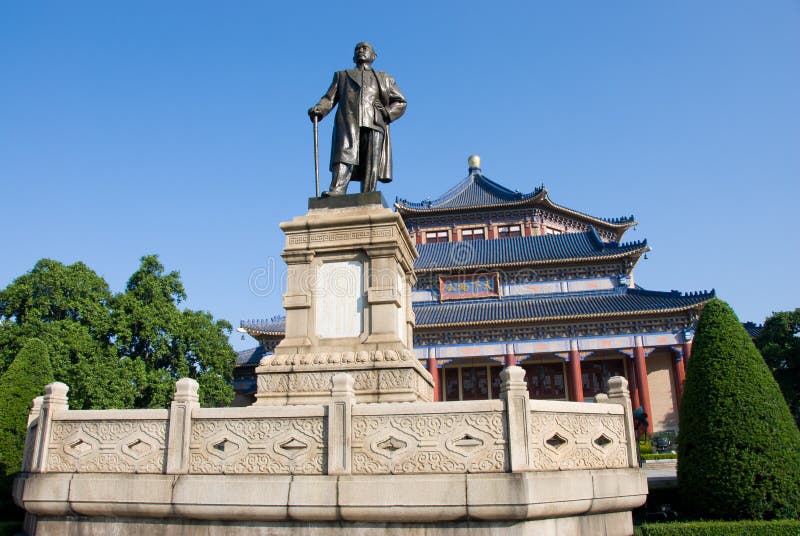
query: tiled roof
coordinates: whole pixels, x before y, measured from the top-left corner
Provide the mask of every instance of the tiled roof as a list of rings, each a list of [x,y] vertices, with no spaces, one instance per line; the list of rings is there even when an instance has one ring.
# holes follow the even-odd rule
[[[462,268],[519,265],[546,264],[568,260],[582,260],[623,257],[636,252],[641,253],[649,250],[646,240],[620,244],[613,242],[603,242],[593,228],[586,232],[475,241],[438,243],[418,245],[419,258],[414,262],[414,270],[420,272],[427,272],[456,267]]]
[[[599,317],[618,317],[630,315],[652,314],[684,311],[695,307],[714,297],[715,290],[690,293],[662,292],[625,288],[608,293],[579,296],[573,294],[561,297],[532,297],[476,300],[467,302],[450,301],[442,303],[437,302],[415,303],[413,307],[418,329],[442,326],[518,322],[552,321]],[[249,331],[263,333],[268,331],[277,335],[283,335],[284,326],[251,321],[251,323],[242,323],[242,327]]]
[[[479,168],[471,168],[468,176],[438,198],[434,200],[426,200],[419,202],[411,202],[405,199],[396,198],[394,206],[402,214],[408,214],[434,212],[448,212],[466,209],[529,204],[537,201],[551,208],[611,226],[626,228],[635,224],[634,216],[611,218],[599,218],[558,205],[549,199],[544,185],[536,188],[531,192],[525,193],[509,189],[484,176]]]
[[[663,313],[690,309],[710,299],[715,295],[714,291],[683,294],[676,292],[661,292],[632,289],[623,289],[623,292],[586,296],[573,295],[561,297],[483,300],[483,301],[414,304],[417,328],[459,325],[516,322],[544,321],[654,313]]]
[[[262,358],[266,355],[266,351],[262,345],[245,350],[237,352],[237,366],[248,365],[257,366]],[[281,326],[280,332],[284,331],[285,326]]]
[[[285,316],[276,316],[266,320],[244,320],[240,322],[240,327],[250,332],[257,332],[261,334],[279,333],[283,333],[285,329]]]
[[[499,205],[522,201],[533,198],[544,190],[543,186],[536,189],[532,192],[526,194],[511,190],[485,177],[477,170],[473,169],[468,176],[438,198],[434,200],[428,200],[416,203],[402,199],[397,199],[395,204],[402,213],[404,208],[420,210],[436,210]]]
[[[753,322],[745,322],[741,324],[747,332],[750,337],[754,339],[760,335],[763,328],[763,324],[756,324]]]

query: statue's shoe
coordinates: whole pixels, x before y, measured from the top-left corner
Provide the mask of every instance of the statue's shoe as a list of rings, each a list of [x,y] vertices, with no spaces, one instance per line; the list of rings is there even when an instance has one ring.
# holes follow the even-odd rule
[[[332,197],[345,195],[345,192],[333,190],[331,191],[323,191],[321,197]]]

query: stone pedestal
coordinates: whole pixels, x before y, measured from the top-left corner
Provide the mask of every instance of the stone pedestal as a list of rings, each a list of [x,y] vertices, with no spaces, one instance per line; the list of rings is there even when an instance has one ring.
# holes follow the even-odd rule
[[[400,216],[388,208],[378,192],[323,199],[310,199],[308,214],[280,224],[287,240],[282,256],[287,265],[287,289],[282,303],[286,311],[285,337],[272,355],[264,358],[256,371],[258,376],[256,405],[289,405],[326,403],[330,398],[333,375],[347,371],[355,380],[355,394],[357,402],[408,402],[433,400],[433,380],[411,351],[413,322],[410,291],[415,281],[413,262],[418,255]]]

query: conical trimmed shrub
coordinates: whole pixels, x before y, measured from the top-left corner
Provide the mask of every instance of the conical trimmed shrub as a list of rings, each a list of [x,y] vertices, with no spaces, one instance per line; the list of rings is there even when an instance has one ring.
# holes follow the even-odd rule
[[[687,368],[684,392],[680,412],[678,460],[678,480],[685,511],[695,517],[709,519],[764,519],[797,517],[800,513],[800,435],[779,388],[766,364],[730,307],[718,298],[706,303],[697,328],[692,353]]]
[[[11,485],[14,476],[21,468],[27,425],[27,420],[32,401],[37,396],[44,394],[44,387],[53,381],[53,372],[46,346],[41,340],[33,338],[27,341],[0,379],[0,517],[14,516],[10,512],[15,509],[11,496]]]

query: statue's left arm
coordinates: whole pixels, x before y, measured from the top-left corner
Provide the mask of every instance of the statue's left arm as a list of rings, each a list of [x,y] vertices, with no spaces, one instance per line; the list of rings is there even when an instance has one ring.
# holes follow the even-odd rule
[[[406,109],[407,105],[407,101],[397,86],[393,77],[386,75],[386,85],[385,100],[386,98],[385,110],[388,116],[388,122],[392,122],[402,116]]]

